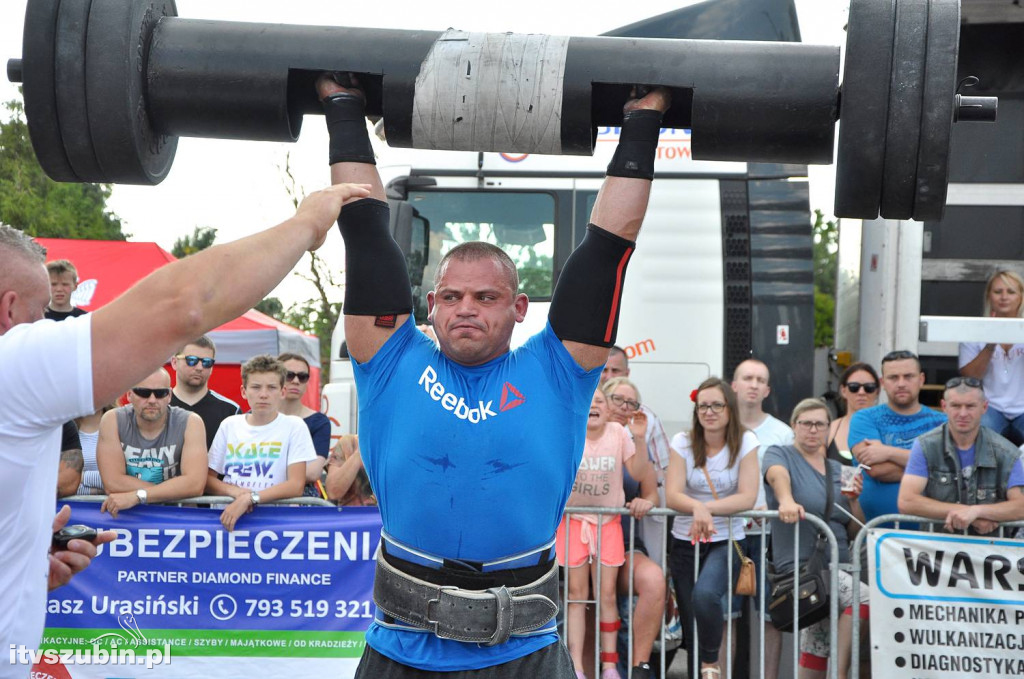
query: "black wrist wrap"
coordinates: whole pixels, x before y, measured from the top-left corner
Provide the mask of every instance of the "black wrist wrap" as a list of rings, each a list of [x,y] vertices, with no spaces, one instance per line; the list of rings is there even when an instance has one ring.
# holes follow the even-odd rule
[[[348,93],[340,92],[327,96],[322,103],[325,113],[330,140],[329,149],[329,160],[331,165],[341,162],[351,162],[375,165],[375,158],[367,131],[364,110],[365,105],[362,98]]]
[[[652,180],[654,176],[654,163],[663,113],[650,109],[632,110],[624,115],[619,142],[612,159],[607,168],[606,175]]]
[[[635,243],[620,237],[591,223],[584,238],[568,259],[558,279],[552,298],[549,314],[549,321],[557,337],[565,341],[573,341],[591,345],[609,347],[615,344],[623,286],[627,264],[635,248]]]
[[[389,206],[384,202],[373,199],[363,199],[344,206],[339,216],[338,224],[345,243],[346,257],[346,286],[343,313],[349,315],[382,316],[411,313],[413,305],[410,281],[405,257],[389,231]]]

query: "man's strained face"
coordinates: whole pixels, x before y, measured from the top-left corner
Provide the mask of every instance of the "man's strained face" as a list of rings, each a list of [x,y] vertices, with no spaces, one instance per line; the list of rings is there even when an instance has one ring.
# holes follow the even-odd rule
[[[449,260],[435,291],[428,293],[429,315],[442,352],[460,364],[470,366],[484,364],[508,351],[514,326],[524,319],[528,302],[527,296],[512,289],[509,273],[495,258],[484,258],[470,261]]]

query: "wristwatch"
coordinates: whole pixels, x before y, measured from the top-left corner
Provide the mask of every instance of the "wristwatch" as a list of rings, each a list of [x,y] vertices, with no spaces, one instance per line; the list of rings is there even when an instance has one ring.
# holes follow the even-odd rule
[[[260,497],[258,492],[253,491],[250,495],[251,505],[255,507],[255,506],[259,505],[260,501]]]
[[[147,490],[143,489],[138,489],[136,492],[137,497],[141,505],[147,505],[148,494]]]

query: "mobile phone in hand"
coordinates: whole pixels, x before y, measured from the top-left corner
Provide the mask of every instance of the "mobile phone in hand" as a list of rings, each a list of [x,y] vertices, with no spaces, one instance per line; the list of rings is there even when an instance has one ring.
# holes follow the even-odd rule
[[[54,550],[66,550],[70,541],[74,539],[80,539],[92,542],[98,537],[98,531],[85,525],[79,524],[67,526],[53,534],[52,545]]]

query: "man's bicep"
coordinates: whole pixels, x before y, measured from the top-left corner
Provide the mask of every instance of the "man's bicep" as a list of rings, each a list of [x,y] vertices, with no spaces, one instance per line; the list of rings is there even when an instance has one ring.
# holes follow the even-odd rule
[[[173,294],[170,299],[150,299],[133,287],[112,302],[91,314],[91,345],[93,380],[93,399],[96,406],[112,402],[127,388],[145,377],[161,365],[179,348],[187,326],[185,320],[173,321],[172,317],[181,315],[180,307],[173,306]]]
[[[371,360],[397,330],[407,322],[410,314],[401,314],[382,322],[381,317],[354,315],[348,315],[344,316],[345,339],[349,356],[360,363],[365,363]]]
[[[110,411],[102,417],[97,442],[96,452],[97,462],[101,472],[125,471],[124,456],[120,444],[115,411]]]
[[[911,497],[919,496],[923,495],[925,489],[928,481],[927,477],[923,477],[909,474],[905,474],[900,482],[899,495],[900,499]]]
[[[185,432],[182,453],[182,472],[190,474],[203,474],[208,465],[208,454],[205,442],[206,438],[205,427],[199,415],[191,414],[188,420]]]

